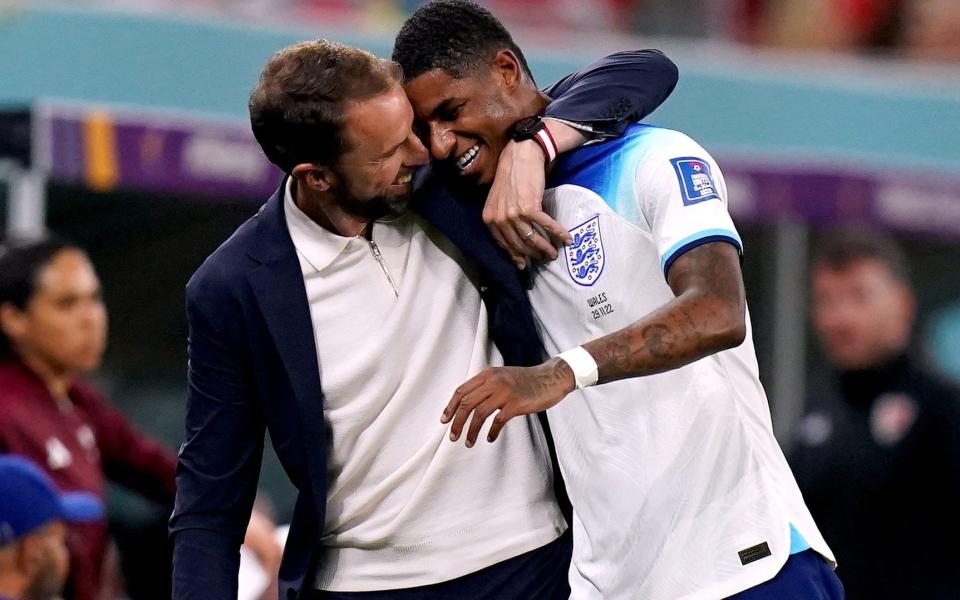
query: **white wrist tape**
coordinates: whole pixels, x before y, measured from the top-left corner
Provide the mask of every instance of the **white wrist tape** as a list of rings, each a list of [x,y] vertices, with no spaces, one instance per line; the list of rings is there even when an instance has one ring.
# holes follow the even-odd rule
[[[581,389],[596,384],[598,380],[598,366],[592,355],[581,346],[579,346],[559,354],[556,357],[566,362],[574,373],[577,389]]]

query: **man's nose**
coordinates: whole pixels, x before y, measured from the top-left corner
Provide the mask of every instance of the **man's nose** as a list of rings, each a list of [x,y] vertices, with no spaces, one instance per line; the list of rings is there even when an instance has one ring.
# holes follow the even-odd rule
[[[415,135],[411,135],[412,154],[410,166],[421,166],[429,163],[430,158],[427,150],[420,138]]]
[[[85,304],[82,309],[80,316],[80,320],[84,327],[91,328],[100,326],[105,320],[106,316],[104,307],[99,301],[92,301]]]
[[[440,161],[448,159],[455,148],[455,137],[447,128],[439,126],[435,123],[431,123],[430,128],[430,149],[432,157],[436,160]]]

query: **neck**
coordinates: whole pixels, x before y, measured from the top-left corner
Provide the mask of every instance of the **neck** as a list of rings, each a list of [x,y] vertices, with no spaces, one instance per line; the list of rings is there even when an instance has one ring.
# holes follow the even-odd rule
[[[73,381],[75,373],[59,368],[37,355],[29,352],[21,352],[20,355],[21,360],[45,385],[51,394],[55,399],[60,400],[68,398],[68,391]]]
[[[351,237],[363,234],[369,223],[370,219],[345,212],[339,205],[332,193],[315,191],[301,185],[293,178],[291,189],[294,200],[298,208],[312,220],[322,227],[333,233],[346,237]]]
[[[888,356],[868,367],[843,369],[840,373],[840,383],[847,401],[852,404],[869,406],[880,394],[895,390],[909,370],[909,359],[902,351]]]
[[[518,119],[530,116],[542,114],[551,101],[549,97],[531,84],[523,89],[520,93],[521,94],[518,104]]]

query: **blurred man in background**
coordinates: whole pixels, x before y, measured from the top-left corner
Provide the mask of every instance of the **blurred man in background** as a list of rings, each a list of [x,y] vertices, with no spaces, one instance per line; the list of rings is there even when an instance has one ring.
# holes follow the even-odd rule
[[[67,523],[89,522],[101,518],[103,510],[102,504],[94,495],[87,493],[60,493],[49,478],[30,460],[10,455],[0,455],[0,600],[51,600],[60,596],[68,573],[69,562],[66,544]]]
[[[13,242],[0,247],[0,452],[24,455],[40,464],[61,489],[90,492],[103,500],[108,479],[169,508],[174,500],[175,455],[133,427],[122,414],[109,406],[101,394],[81,378],[99,367],[107,336],[107,317],[97,274],[84,251],[55,237],[33,242]],[[109,541],[107,522],[104,518],[71,525],[67,541],[72,565],[67,596],[78,600],[93,600],[99,597],[105,557]],[[279,548],[267,533],[257,530],[252,540],[259,557],[273,570],[279,562]],[[155,598],[170,595],[165,565],[157,564],[155,570],[159,587],[143,592]],[[158,537],[146,549],[169,561],[164,539]]]
[[[838,558],[840,574],[851,600],[913,599],[956,599],[960,585],[956,544],[960,529],[960,392],[928,371],[910,347],[916,309],[905,255],[890,238],[867,231],[840,231],[824,238],[811,265],[811,318],[823,351],[837,371],[830,390],[809,399],[808,412],[800,422],[792,463],[806,500]]]

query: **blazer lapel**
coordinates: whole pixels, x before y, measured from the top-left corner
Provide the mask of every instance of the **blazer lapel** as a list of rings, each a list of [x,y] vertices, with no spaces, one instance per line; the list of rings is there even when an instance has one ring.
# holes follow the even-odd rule
[[[526,292],[529,283],[528,271],[518,271],[505,252],[498,247],[482,221],[482,203],[462,200],[455,197],[424,169],[418,174],[418,191],[410,206],[460,248],[479,268],[483,283],[491,286],[490,293],[483,294],[490,318],[490,333],[508,364],[525,365],[539,364],[544,358],[544,351]]]
[[[261,264],[248,273],[248,280],[292,386],[302,419],[301,423],[305,432],[305,449],[309,457],[308,466],[315,496],[322,506],[326,498],[326,438],[323,417],[323,394],[311,316],[299,262],[285,222],[283,207],[284,181],[277,193],[267,202],[258,217],[257,244],[249,254]]]
[[[526,274],[516,269],[505,252],[499,248],[482,221],[483,203],[458,199],[431,175],[429,167],[424,167],[417,174],[417,192],[410,206],[450,240],[479,267],[486,283],[499,287],[506,296],[512,299],[523,298],[525,294]]]

